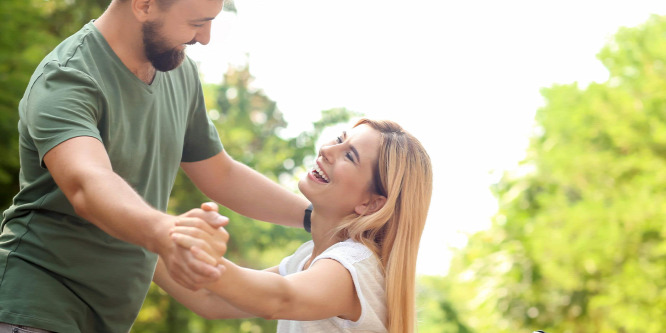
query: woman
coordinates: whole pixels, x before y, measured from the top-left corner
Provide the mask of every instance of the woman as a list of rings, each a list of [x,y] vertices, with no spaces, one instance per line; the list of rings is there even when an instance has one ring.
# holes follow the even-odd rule
[[[419,141],[394,122],[361,119],[352,129],[321,147],[314,167],[299,183],[299,189],[312,203],[312,241],[306,242],[291,256],[283,260],[280,265],[263,271],[242,268],[223,258],[222,263],[226,270],[218,281],[205,287],[207,291],[190,292],[165,277],[155,281],[182,303],[206,318],[234,318],[258,316],[269,319],[279,319],[277,332],[343,332],[352,331],[389,332],[414,332],[416,327],[415,298],[415,269],[419,244],[430,202],[432,189],[432,170],[429,157]],[[192,253],[200,259],[213,264],[216,260],[194,244],[190,225],[183,223],[171,236],[181,246],[191,247]],[[157,269],[165,269],[160,262]]]

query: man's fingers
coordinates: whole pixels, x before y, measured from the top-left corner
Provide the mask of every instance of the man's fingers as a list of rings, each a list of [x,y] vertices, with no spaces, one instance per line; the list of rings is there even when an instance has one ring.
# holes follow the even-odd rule
[[[192,274],[185,264],[180,263],[176,263],[178,264],[167,265],[168,271],[171,277],[177,282],[188,289],[195,291],[201,288],[201,286],[198,286],[192,278],[191,276]]]
[[[208,214],[214,214],[210,219],[206,219],[206,220],[211,226],[217,228],[224,227],[229,224],[229,219],[225,216],[219,214],[219,213],[215,212],[211,212]]]
[[[215,228],[205,221],[199,218],[189,217],[179,217],[175,224],[176,226],[191,227],[197,228],[202,230],[210,234],[214,234]]]
[[[207,239],[201,239],[196,236],[178,232],[171,233],[171,239],[179,246],[187,249],[191,249],[193,247],[197,247],[201,250],[205,252],[210,256],[216,258],[222,257],[226,252],[227,248],[226,241],[211,241]]]
[[[221,271],[217,265],[217,261],[213,260],[214,264],[209,264],[203,261],[197,259],[192,256],[191,260],[188,261],[187,265],[189,269],[188,272],[195,285],[200,286],[211,283],[217,280],[221,275]]]
[[[187,237],[181,234],[177,234],[175,233],[170,235],[171,238],[178,246],[189,249],[193,246],[192,242],[190,237]]]
[[[221,273],[219,273],[214,277],[206,275],[203,276],[198,274],[194,274],[190,269],[187,269],[187,272],[177,273],[171,276],[174,280],[189,290],[196,291],[204,287],[204,285],[211,283],[217,280]]]
[[[216,279],[220,277],[220,271],[216,268],[217,262],[213,265],[206,263],[195,258],[188,262],[188,267],[190,270],[191,279],[192,278],[196,284],[202,284],[215,281]]]
[[[192,246],[189,251],[193,254],[195,258],[204,262],[212,266],[217,266],[218,263],[221,262],[221,259],[217,259],[210,255],[205,251],[196,246]]]
[[[171,233],[179,233],[198,238],[205,240],[210,239],[214,232],[214,230],[211,230],[211,232],[209,232],[196,227],[185,226],[181,226],[177,225],[177,226],[173,227],[171,231]]]
[[[209,211],[218,212],[219,210],[218,206],[216,203],[212,202],[205,202],[207,203],[202,203],[201,208],[201,209],[205,211]]]
[[[217,252],[210,254],[222,256],[226,251],[229,234],[222,228],[217,229],[211,234],[194,227],[188,227],[176,226],[171,230],[171,235],[179,234],[198,239],[199,240],[188,240],[187,245],[181,245],[185,242],[181,242],[178,244],[184,247],[205,243],[214,249]]]
[[[201,209],[205,212],[213,215],[207,221],[214,227],[222,227],[227,225],[229,221],[228,218],[219,214],[219,209],[218,205],[214,202],[206,202],[201,204]]]
[[[176,244],[186,249],[190,249],[191,247],[195,246],[204,247],[209,244],[199,238],[190,236],[186,234],[180,233],[172,233],[171,238]]]
[[[216,208],[209,208],[208,209],[208,205],[202,205],[202,207],[207,207],[206,209],[195,209],[191,210],[184,214],[180,215],[180,218],[198,218],[202,220],[214,228],[222,227],[228,225],[229,220],[226,216],[221,215],[217,212]]]
[[[201,288],[205,285],[216,281],[221,275],[225,267],[219,264],[211,257],[203,261],[196,257],[205,258],[204,253],[199,253],[195,257],[196,250],[192,251],[184,249],[176,250],[170,263],[166,262],[169,273],[174,280],[188,289],[195,291]]]

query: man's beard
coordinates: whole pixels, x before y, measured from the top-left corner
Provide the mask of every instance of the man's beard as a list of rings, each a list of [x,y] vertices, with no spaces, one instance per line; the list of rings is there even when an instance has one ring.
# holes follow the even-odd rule
[[[147,22],[142,25],[142,27],[144,50],[146,56],[156,70],[166,72],[176,68],[182,63],[185,57],[185,53],[184,49],[178,50],[175,48],[169,48],[164,38],[159,34],[158,30],[162,24],[161,22]]]

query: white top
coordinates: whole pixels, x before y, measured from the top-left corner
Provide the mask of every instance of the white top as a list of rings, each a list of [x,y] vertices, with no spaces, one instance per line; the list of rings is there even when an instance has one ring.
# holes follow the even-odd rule
[[[385,283],[382,267],[378,259],[371,250],[362,244],[349,239],[345,241],[337,243],[327,249],[313,260],[311,265],[321,259],[332,259],[337,261],[345,267],[351,275],[362,309],[361,315],[357,321],[346,320],[338,317],[334,317],[321,320],[307,321],[278,320],[277,333],[356,332],[387,332],[387,313]],[[302,271],[305,264],[311,256],[314,245],[312,241],[308,241],[299,247],[294,254],[282,260],[279,266],[279,273],[284,276]]]

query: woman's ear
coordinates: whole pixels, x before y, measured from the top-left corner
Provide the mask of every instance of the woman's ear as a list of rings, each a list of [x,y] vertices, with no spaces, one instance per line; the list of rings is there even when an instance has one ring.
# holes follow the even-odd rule
[[[355,209],[356,214],[361,215],[369,215],[381,209],[387,201],[387,197],[377,194],[372,194],[370,198],[366,201],[361,204],[356,206]]]

